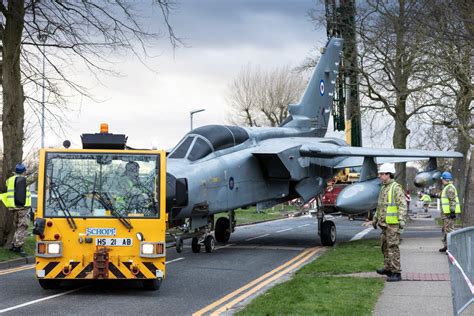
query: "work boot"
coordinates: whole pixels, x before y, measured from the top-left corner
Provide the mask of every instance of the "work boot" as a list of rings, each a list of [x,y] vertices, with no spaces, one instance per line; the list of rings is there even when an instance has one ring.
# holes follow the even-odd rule
[[[390,276],[391,274],[391,272],[390,271],[385,269],[386,268],[379,268],[381,269],[376,269],[376,273],[381,275],[385,275]]]
[[[12,251],[19,254],[20,256],[25,257],[28,255],[23,251],[21,247],[11,247],[14,248],[10,251]]]
[[[387,282],[394,282],[401,281],[402,279],[401,277],[401,273],[393,273],[387,278]]]
[[[446,246],[444,247],[439,249],[439,252],[446,252],[447,251],[447,247]]]

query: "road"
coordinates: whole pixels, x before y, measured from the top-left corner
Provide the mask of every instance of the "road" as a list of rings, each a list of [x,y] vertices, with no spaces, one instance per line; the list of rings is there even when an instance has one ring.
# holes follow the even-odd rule
[[[0,270],[0,313],[15,315],[31,314],[40,315],[68,314],[83,315],[144,314],[177,315],[206,314],[235,307],[247,298],[281,278],[287,277],[288,273],[315,258],[323,249],[317,236],[317,223],[315,218],[304,216],[238,227],[227,245],[219,245],[213,253],[192,253],[188,241],[181,255],[170,247],[167,257],[167,278],[163,283],[159,291],[149,292],[142,290],[140,284],[120,283],[115,282],[63,287],[59,290],[42,290],[35,279],[33,266],[26,266],[11,270]],[[380,232],[361,226],[361,221],[350,221],[343,217],[335,217],[339,242],[362,238],[377,238]],[[439,228],[429,226],[428,229],[415,225],[404,233],[404,237],[427,236],[440,236]]]

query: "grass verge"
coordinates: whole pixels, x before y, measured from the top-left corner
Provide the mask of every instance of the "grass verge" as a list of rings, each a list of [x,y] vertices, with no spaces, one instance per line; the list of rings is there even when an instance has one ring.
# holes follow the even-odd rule
[[[237,225],[247,224],[252,223],[263,221],[276,219],[285,218],[289,212],[293,212],[299,208],[295,206],[282,205],[278,205],[273,208],[263,210],[258,214],[255,207],[251,207],[247,209],[236,209],[235,213],[237,221]],[[215,221],[220,217],[227,217],[227,213],[226,212],[215,215]]]
[[[8,248],[0,248],[0,261],[4,261],[8,260],[22,258],[19,254],[11,252],[9,249],[11,245],[8,245]],[[29,255],[34,255],[35,253],[35,237],[34,235],[32,236],[28,236],[23,247],[23,250]],[[29,233],[31,233],[31,229],[29,229]]]
[[[288,315],[292,314],[305,315],[371,315],[377,300],[384,286],[384,280],[377,278],[366,278],[334,276],[340,274],[371,271],[383,265],[383,258],[377,240],[364,240],[339,245],[328,251],[319,258],[296,272],[292,279],[276,286],[263,295],[258,297],[237,315]]]

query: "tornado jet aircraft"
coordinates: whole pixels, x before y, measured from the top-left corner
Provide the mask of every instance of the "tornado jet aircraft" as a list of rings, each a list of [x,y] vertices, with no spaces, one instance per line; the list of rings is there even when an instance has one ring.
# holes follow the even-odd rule
[[[437,157],[461,158],[461,153],[453,152],[392,149],[381,149],[350,147],[343,140],[325,137],[328,124],[343,43],[342,39],[332,38],[327,43],[305,91],[298,104],[289,104],[287,119],[278,127],[245,127],[221,125],[212,125],[196,128],[185,135],[169,154],[167,160],[167,208],[171,225],[176,225],[193,234],[192,251],[198,253],[203,245],[208,253],[212,251],[215,241],[223,243],[228,241],[235,226],[235,209],[257,205],[267,207],[298,198],[306,202],[322,194],[328,181],[345,167],[362,166],[360,182],[349,186],[340,195],[338,202],[339,210],[347,214],[355,214],[366,212],[376,203],[380,187],[377,177],[377,164],[387,162],[401,162],[431,158],[430,169],[420,176],[421,182],[430,180],[435,170]],[[334,222],[327,219],[322,211],[318,210],[318,233],[323,245],[333,245],[336,240],[336,228]],[[213,214],[227,212],[228,216],[220,217],[214,225]],[[183,243],[178,238],[177,246]]]

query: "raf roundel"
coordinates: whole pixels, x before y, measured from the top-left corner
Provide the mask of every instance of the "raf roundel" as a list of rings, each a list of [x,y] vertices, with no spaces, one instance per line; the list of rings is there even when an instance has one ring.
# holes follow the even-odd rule
[[[325,87],[324,80],[321,80],[320,83],[320,95],[323,96],[325,92]]]

